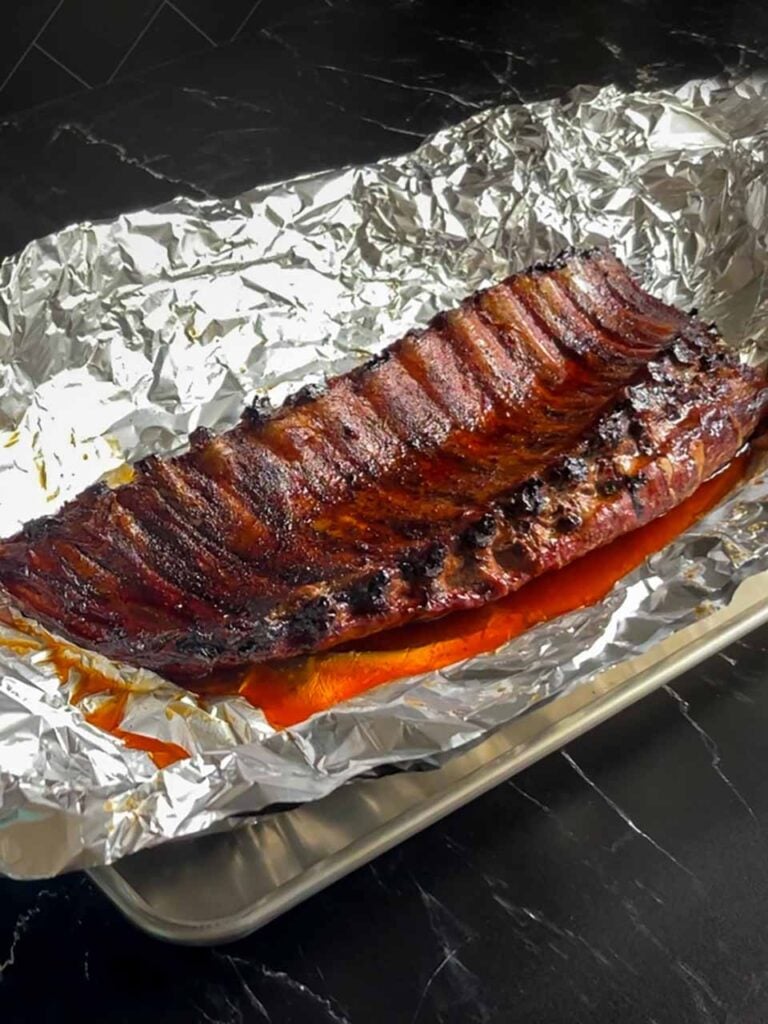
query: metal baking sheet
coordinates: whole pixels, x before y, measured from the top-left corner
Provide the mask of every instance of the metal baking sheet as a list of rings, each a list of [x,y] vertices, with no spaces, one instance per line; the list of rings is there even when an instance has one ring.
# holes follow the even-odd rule
[[[89,876],[133,923],[157,938],[190,945],[206,945],[235,940],[249,934],[322,889],[594,727],[764,623],[768,621],[768,571],[746,580],[729,606],[676,633],[643,654],[600,673],[570,693],[528,712],[433,771],[403,773],[349,783],[323,799],[263,818],[235,830],[172,843],[128,857],[113,866],[92,869]]]

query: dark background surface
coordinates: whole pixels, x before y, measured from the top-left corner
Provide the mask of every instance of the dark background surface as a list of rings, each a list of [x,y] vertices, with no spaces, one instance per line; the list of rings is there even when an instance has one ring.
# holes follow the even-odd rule
[[[35,106],[87,88],[99,86],[190,54],[202,53],[237,38],[260,4],[249,0],[107,0],[3,0],[4,43],[0,57],[0,113]]]
[[[535,1021],[759,1024],[768,1020],[768,797],[763,780],[768,759],[767,630],[763,630],[675,684],[333,887],[247,940],[213,951],[166,947],[134,931],[82,877],[35,883],[0,882],[0,1020],[8,1024],[70,1021],[97,1022],[411,1024]],[[491,104],[559,95],[580,82],[646,88],[763,64],[768,45],[768,6],[760,2],[693,3],[633,1],[534,4],[356,0],[115,2],[30,0],[5,6],[0,101],[0,253],[12,253],[30,239],[74,221],[103,217],[164,201],[181,192],[197,197],[233,194],[260,182],[411,149],[423,135]]]

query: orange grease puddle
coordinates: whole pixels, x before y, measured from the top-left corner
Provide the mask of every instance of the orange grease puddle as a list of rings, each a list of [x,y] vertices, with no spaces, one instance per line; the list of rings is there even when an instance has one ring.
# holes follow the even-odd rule
[[[345,648],[284,662],[266,662],[217,679],[216,675],[195,685],[199,693],[238,693],[260,709],[274,727],[287,727],[386,682],[446,667],[472,656],[492,651],[535,625],[601,600],[621,578],[642,563],[651,554],[661,549],[722,500],[744,474],[749,456],[740,456],[671,512],[562,568],[531,581],[512,595],[474,610],[454,613],[436,621],[407,625],[369,637]]]
[[[192,688],[202,696],[239,694],[261,709],[274,728],[287,727],[386,682],[439,669],[481,653],[490,652],[535,625],[601,600],[621,578],[662,548],[723,499],[744,475],[749,455],[742,455],[670,513],[555,571],[538,578],[510,596],[474,610],[454,613],[438,620],[399,627],[325,653],[278,662],[261,663],[233,672],[217,674],[197,682]],[[182,746],[121,729],[131,688],[85,663],[81,652],[64,644],[54,643],[41,630],[39,639],[0,639],[2,645],[23,655],[45,647],[61,682],[66,683],[73,668],[79,674],[70,699],[76,705],[89,695],[104,694],[106,699],[84,716],[89,723],[121,739],[127,747],[146,751],[160,769],[190,756]],[[27,630],[36,636],[33,624]]]

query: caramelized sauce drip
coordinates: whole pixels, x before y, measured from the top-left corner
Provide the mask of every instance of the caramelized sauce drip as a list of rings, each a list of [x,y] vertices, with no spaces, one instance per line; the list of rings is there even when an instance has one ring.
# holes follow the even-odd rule
[[[86,697],[102,694],[106,696],[95,709],[84,713],[84,718],[92,725],[121,739],[128,748],[146,751],[159,769],[189,757],[189,752],[179,745],[122,729],[122,724],[132,687],[90,665],[81,651],[64,643],[54,641],[43,631],[30,622],[20,623],[3,615],[2,620],[17,629],[22,628],[29,633],[29,637],[0,638],[0,645],[21,655],[45,650],[47,659],[63,684],[67,683],[73,670],[78,674],[69,698],[72,705],[79,705]]]
[[[240,695],[261,709],[274,728],[287,727],[386,682],[438,669],[495,649],[534,625],[603,599],[617,581],[671,541],[724,498],[744,474],[749,457],[743,454],[671,512],[562,568],[534,580],[510,596],[474,610],[454,613],[436,621],[405,625],[318,655],[258,664],[232,672],[215,674],[193,685],[199,695]],[[30,638],[0,638],[1,645],[22,655],[44,648],[62,683],[68,682],[72,669],[78,674],[70,699],[75,705],[92,695],[105,694],[105,699],[84,717],[91,724],[121,739],[127,747],[146,751],[160,769],[190,756],[182,746],[121,729],[132,687],[90,665],[78,649],[53,640],[30,622],[23,626]],[[18,630],[19,622],[6,620]]]
[[[179,745],[132,732],[119,728],[125,713],[129,692],[128,690],[113,694],[100,704],[98,708],[84,716],[89,723],[115,736],[123,741],[126,747],[147,752],[158,768],[164,768],[178,761],[189,757],[189,753]]]
[[[399,627],[324,653],[280,662],[266,662],[229,674],[216,674],[194,685],[200,694],[239,694],[261,709],[274,727],[287,727],[386,682],[434,670],[495,649],[535,625],[602,599],[617,581],[671,541],[722,500],[744,474],[749,456],[743,455],[669,513],[562,568],[535,579],[510,596],[477,609],[454,613],[438,620]]]

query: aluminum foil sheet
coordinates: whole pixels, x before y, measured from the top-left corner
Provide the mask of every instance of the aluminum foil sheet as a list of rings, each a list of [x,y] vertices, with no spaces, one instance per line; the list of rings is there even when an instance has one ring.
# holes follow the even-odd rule
[[[754,76],[739,82],[703,81],[669,92],[624,95],[615,89],[579,89],[563,101],[494,108],[432,137],[411,155],[263,187],[229,200],[196,202],[184,198],[107,223],[82,223],[33,243],[0,266],[0,535],[54,509],[96,479],[148,453],[178,451],[196,425],[226,429],[256,392],[277,402],[300,385],[344,370],[467,293],[568,244],[613,246],[659,296],[714,318],[747,360],[760,360],[768,353],[767,245],[768,79]],[[105,667],[132,686],[123,728],[179,744],[193,755],[159,772],[149,757],[84,721],[86,705],[72,706],[45,648],[15,651],[0,643],[0,870],[17,877],[41,876],[113,860],[156,843],[233,823],[272,805],[316,799],[362,773],[437,758],[620,659],[626,658],[731,597],[739,579],[768,567],[768,479],[759,470],[720,508],[618,585],[604,602],[538,627],[496,652],[429,675],[380,687],[289,730],[276,731],[241,697],[205,704],[154,675],[117,665]]]

